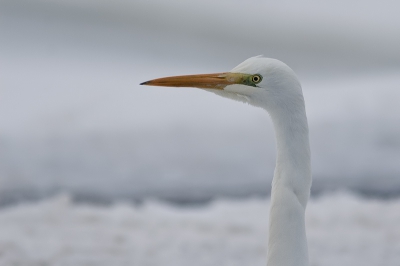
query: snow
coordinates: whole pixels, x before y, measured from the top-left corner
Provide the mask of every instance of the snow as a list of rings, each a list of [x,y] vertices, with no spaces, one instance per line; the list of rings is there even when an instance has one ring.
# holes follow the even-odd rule
[[[269,200],[258,198],[240,200],[220,199],[203,206],[177,206],[158,201],[148,200],[139,206],[121,202],[108,206],[81,205],[73,202],[68,195],[61,195],[38,203],[25,203],[0,209],[0,265],[37,266],[49,265],[72,266],[105,265],[109,266],[132,265],[200,265],[266,265],[266,247]],[[400,265],[400,199],[387,201],[364,199],[348,193],[335,193],[311,200],[307,210],[307,228],[311,265],[354,265]]]

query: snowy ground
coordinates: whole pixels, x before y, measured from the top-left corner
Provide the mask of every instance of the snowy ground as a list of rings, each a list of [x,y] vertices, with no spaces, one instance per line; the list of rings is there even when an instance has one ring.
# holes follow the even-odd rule
[[[0,211],[0,265],[9,266],[13,265],[24,266],[65,265],[82,266],[94,265],[98,266],[143,265],[192,265],[266,265],[266,244],[269,201],[264,199],[232,200],[218,200],[209,205],[200,207],[182,207],[172,206],[161,202],[149,201],[139,207],[121,203],[107,207],[80,205],[71,202],[68,196],[62,195],[40,203],[29,203],[5,208]],[[358,266],[377,265],[394,266],[400,264],[400,200],[385,201],[367,200],[345,193],[328,195],[310,201],[307,213],[307,225],[311,265],[344,265]]]

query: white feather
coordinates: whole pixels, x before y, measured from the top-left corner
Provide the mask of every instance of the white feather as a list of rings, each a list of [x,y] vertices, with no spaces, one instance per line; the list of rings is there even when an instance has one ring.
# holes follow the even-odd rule
[[[233,69],[231,73],[259,74],[264,77],[257,87],[241,85],[230,85],[221,90],[209,90],[221,96],[240,101],[265,109],[270,115],[274,124],[277,146],[277,161],[272,185],[268,250],[267,260],[269,266],[308,266],[308,252],[305,227],[305,210],[309,196],[312,178],[311,173],[308,127],[301,85],[295,74],[286,64],[274,59],[257,56],[246,60]]]

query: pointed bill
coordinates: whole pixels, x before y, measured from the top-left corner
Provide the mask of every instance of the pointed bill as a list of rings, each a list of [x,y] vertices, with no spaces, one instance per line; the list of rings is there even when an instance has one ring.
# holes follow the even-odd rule
[[[200,74],[198,75],[193,75],[175,76],[156,79],[144,82],[139,85],[159,86],[176,87],[191,87],[207,89],[216,89],[223,90],[227,85],[238,84],[242,84],[244,79],[248,76],[250,76],[246,74],[236,73],[225,72],[227,73]]]

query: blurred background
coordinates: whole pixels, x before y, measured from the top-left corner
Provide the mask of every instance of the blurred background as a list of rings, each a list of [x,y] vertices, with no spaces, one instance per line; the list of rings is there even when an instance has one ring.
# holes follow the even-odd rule
[[[275,160],[274,134],[268,115],[262,110],[194,89],[143,87],[138,83],[161,76],[228,71],[248,57],[259,55],[280,59],[293,68],[302,82],[310,125],[314,183],[313,195],[339,189],[347,189],[369,197],[394,197],[400,194],[400,21],[398,1],[292,1],[204,1],[52,0],[0,0],[0,204],[4,205],[23,200],[34,200],[67,191],[77,201],[108,203],[117,199],[132,200],[158,198],[180,203],[201,203],[220,196],[241,197],[269,194]]]
[[[312,198],[307,208],[306,222],[311,265],[377,265],[398,266],[400,258],[400,1],[310,1],[251,1],[105,0],[0,0],[0,207],[0,265],[44,266],[211,265],[265,265],[270,183],[273,176],[275,161],[274,131],[265,111],[197,89],[138,86],[141,82],[164,76],[228,71],[249,57],[260,55],[280,59],[292,67],[302,82],[310,128],[313,174]]]

